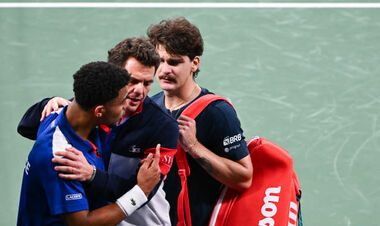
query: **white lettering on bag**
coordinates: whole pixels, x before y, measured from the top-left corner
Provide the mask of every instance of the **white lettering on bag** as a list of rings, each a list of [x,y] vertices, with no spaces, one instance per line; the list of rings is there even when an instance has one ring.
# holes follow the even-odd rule
[[[259,226],[271,226],[275,225],[275,221],[272,217],[277,213],[277,206],[274,204],[279,202],[279,195],[275,195],[275,194],[279,194],[281,190],[281,186],[277,187],[271,187],[267,188],[265,192],[265,196],[263,200],[264,201],[264,205],[262,206],[261,211],[262,214],[265,218],[259,221]]]
[[[297,220],[298,211],[298,207],[296,203],[292,202],[290,202],[289,217],[289,219],[288,226],[296,226]]]

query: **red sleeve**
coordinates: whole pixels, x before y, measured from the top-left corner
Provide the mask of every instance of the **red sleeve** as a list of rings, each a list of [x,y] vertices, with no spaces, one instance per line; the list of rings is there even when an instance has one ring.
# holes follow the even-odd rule
[[[159,164],[161,172],[163,175],[167,175],[172,165],[174,159],[174,155],[175,155],[177,151],[176,149],[172,149],[160,147],[160,162]],[[155,148],[149,148],[144,151],[144,158],[147,157],[148,153],[152,153],[154,157],[155,153]]]

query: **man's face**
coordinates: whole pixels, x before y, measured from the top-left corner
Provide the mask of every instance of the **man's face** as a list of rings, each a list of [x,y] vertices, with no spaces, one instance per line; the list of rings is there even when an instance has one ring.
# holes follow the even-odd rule
[[[104,105],[105,109],[104,116],[103,115],[104,121],[102,124],[110,125],[111,127],[116,125],[125,114],[126,110],[126,103],[128,90],[127,85],[126,86],[121,89],[120,88],[119,94],[117,97],[108,102]]]
[[[145,98],[148,94],[151,88],[153,82],[155,69],[154,66],[146,66],[141,63],[134,57],[128,58],[124,67],[131,75],[130,81],[128,84],[128,96],[126,102],[126,108],[127,112],[131,113],[135,112],[138,108],[140,104],[142,104]]]
[[[188,56],[174,55],[169,54],[163,46],[158,45],[156,49],[160,56],[161,62],[156,74],[157,75],[157,79],[161,88],[165,91],[172,92],[176,92],[181,88],[188,82],[193,79],[192,72],[195,72],[199,65],[198,57],[195,58],[192,62]]]

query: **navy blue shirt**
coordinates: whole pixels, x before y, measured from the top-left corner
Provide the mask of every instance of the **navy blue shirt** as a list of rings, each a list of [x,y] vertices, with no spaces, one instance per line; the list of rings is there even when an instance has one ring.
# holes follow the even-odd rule
[[[102,142],[102,150],[104,154],[105,161],[108,166],[108,174],[103,171],[98,171],[90,187],[99,192],[110,201],[114,201],[134,186],[137,182],[137,174],[140,164],[141,159],[147,156],[148,152],[154,152],[157,144],[161,144],[161,160],[160,165],[161,171],[166,171],[170,170],[177,147],[177,143],[179,135],[177,122],[148,97],[146,97],[141,108],[120,125],[114,128],[110,132],[104,131],[102,137],[106,139],[106,142]],[[163,172],[166,176],[167,172]]]
[[[219,156],[233,160],[240,160],[248,155],[248,151],[239,120],[234,109],[229,104],[224,101],[215,101],[208,106],[200,113],[196,119],[196,134],[198,141],[210,150]],[[187,158],[191,173],[188,177],[188,190],[192,222],[192,225],[199,225],[201,226],[208,225],[212,211],[221,191],[222,184],[211,176],[187,153]],[[177,215],[177,199],[181,188],[180,179],[178,175],[178,168],[174,160],[172,168],[167,177],[164,189],[171,207],[170,214],[172,225],[176,225],[178,220]],[[159,106],[170,114],[169,110],[165,108],[163,91],[151,97]],[[178,118],[182,112],[189,104],[178,110],[171,112],[172,117]],[[201,94],[196,99],[203,95],[211,93],[206,89],[202,88]]]

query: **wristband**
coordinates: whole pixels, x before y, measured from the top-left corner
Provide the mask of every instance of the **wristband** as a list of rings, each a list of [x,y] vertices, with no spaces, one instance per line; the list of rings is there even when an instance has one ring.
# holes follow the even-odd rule
[[[96,169],[95,165],[91,165],[93,166],[93,172],[90,179],[87,181],[89,183],[93,181],[95,177],[96,173]]]
[[[131,214],[146,202],[148,201],[148,200],[145,194],[138,185],[135,185],[132,189],[127,192],[122,196],[118,199],[117,198],[116,202],[123,211],[126,216],[132,215]]]

